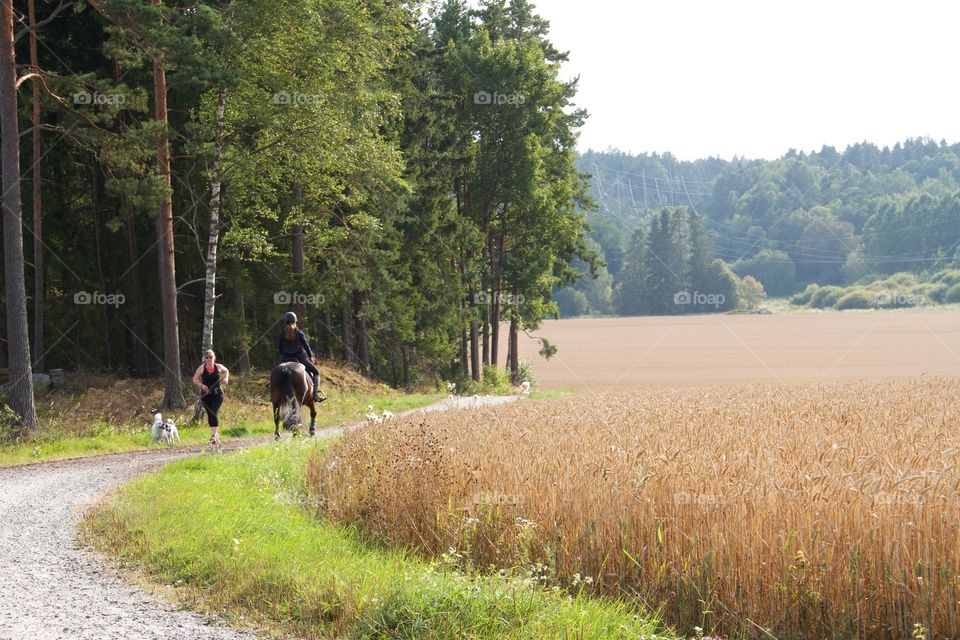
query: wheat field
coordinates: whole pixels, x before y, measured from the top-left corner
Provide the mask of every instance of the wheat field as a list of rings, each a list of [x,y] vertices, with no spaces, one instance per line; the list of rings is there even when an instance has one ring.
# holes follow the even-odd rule
[[[419,417],[348,432],[309,466],[307,483],[326,516],[355,524],[391,542],[453,559],[469,569],[518,568],[537,573],[544,582],[576,590],[627,597],[651,609],[662,609],[665,622],[685,633],[712,633],[728,637],[859,638],[960,637],[960,430],[960,382],[946,378],[854,383],[733,385],[649,388],[590,393],[553,400]]]

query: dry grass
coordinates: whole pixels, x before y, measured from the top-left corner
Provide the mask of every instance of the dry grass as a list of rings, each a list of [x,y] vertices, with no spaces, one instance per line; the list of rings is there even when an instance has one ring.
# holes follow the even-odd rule
[[[64,387],[37,396],[37,407],[39,428],[33,439],[98,436],[110,433],[147,431],[163,395],[162,380],[148,378],[130,379],[94,372],[68,374]],[[269,371],[252,371],[245,374],[234,373],[226,390],[227,399],[220,414],[225,425],[263,421],[270,415],[269,392]],[[391,391],[346,368],[321,364],[322,389],[356,393],[387,393]],[[187,407],[180,412],[163,412],[180,423],[188,422],[192,418],[195,396],[193,384],[185,379]]]
[[[663,610],[666,621],[689,633],[696,627],[733,636],[908,638],[922,625],[929,637],[960,637],[960,430],[960,381],[926,381],[664,388],[590,394],[545,402],[426,416],[348,433],[308,466],[308,484],[324,512],[339,520],[359,523],[389,541],[456,558],[470,567],[540,567],[544,580],[608,594],[625,594]]]

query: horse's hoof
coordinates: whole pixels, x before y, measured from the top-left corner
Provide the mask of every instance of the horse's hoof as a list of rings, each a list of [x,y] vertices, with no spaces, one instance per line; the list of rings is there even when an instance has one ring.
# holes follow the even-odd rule
[[[315,433],[315,431],[314,429],[310,429],[309,434],[310,437],[314,437]]]
[[[279,433],[275,433],[275,441],[279,440],[280,439],[280,435]]]

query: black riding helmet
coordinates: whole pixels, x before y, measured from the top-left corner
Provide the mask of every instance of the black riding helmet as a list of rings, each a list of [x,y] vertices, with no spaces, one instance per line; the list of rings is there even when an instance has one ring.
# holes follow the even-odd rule
[[[297,322],[297,317],[295,313],[289,310],[284,316],[284,321],[286,325],[292,324]]]

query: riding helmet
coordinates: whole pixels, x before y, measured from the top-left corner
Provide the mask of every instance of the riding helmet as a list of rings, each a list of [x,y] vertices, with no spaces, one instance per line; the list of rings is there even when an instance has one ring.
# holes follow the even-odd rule
[[[297,322],[297,317],[295,313],[289,310],[284,316],[284,320],[285,324],[292,324]]]

